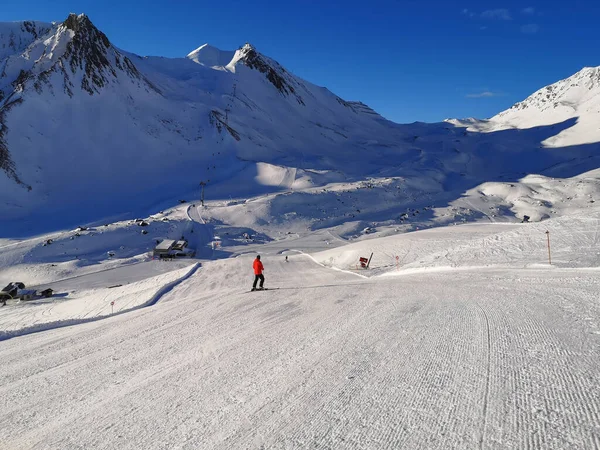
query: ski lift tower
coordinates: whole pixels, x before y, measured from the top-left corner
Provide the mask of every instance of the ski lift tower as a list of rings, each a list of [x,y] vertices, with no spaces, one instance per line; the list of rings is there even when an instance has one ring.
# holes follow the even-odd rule
[[[204,207],[204,189],[208,182],[202,181],[198,184],[201,186],[201,206]]]

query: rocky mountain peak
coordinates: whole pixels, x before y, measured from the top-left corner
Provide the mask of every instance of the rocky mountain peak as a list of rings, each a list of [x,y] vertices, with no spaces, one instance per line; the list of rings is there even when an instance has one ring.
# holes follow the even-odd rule
[[[139,79],[141,75],[131,61],[112,46],[106,35],[96,28],[89,18],[84,14],[76,15],[71,13],[68,18],[62,23],[62,27],[73,32],[73,37],[67,45],[64,56],[74,74],[78,70],[82,70],[85,74],[82,80],[82,88],[91,95],[103,88],[109,81],[110,77],[117,78],[116,68],[125,71],[129,76]]]
[[[77,32],[84,30],[99,32],[93,24],[87,15],[83,14],[78,15],[71,12],[68,17],[63,23],[66,28]]]
[[[247,53],[251,51],[256,51],[254,46],[253,45],[249,43],[245,43],[240,49],[242,52]]]
[[[33,95],[48,95],[55,96],[62,92],[72,98],[84,92],[90,95],[96,94],[109,85],[130,82],[139,85],[148,90],[158,91],[138,70],[130,60],[113,47],[105,34],[98,30],[86,15],[70,14],[64,22],[57,24],[44,24],[36,22],[25,22],[18,24],[0,24],[0,44],[4,43],[2,37],[7,34],[9,46],[2,47],[6,55],[4,60],[0,51],[0,144],[0,169],[19,184],[25,185],[18,176],[8,147],[7,138],[9,132],[6,117],[11,109],[24,103]]]
[[[267,79],[271,82],[280,93],[286,96],[293,95],[300,104],[304,105],[304,101],[297,91],[295,84],[293,79],[281,65],[275,61],[260,54],[250,43],[247,43],[239,49],[236,56],[237,63],[241,63],[251,69],[257,70],[265,75]]]

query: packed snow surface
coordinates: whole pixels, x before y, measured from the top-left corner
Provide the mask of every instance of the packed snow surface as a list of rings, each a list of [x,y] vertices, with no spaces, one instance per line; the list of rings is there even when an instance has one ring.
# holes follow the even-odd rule
[[[552,219],[540,224],[470,224],[364,239],[349,244],[327,230],[286,235],[265,243],[221,241],[234,258],[203,261],[202,267],[164,291],[153,305],[96,321],[16,337],[0,342],[0,408],[3,412],[0,441],[6,449],[123,448],[451,448],[460,449],[523,448],[534,449],[597,448],[600,443],[600,307],[598,291],[600,216],[593,211],[585,217]],[[254,253],[262,254],[268,291],[250,292]],[[205,209],[184,208],[200,227],[211,227]],[[79,314],[86,298],[55,299]],[[358,257],[374,253],[371,270],[356,270]],[[549,229],[556,261],[548,265],[545,231]],[[23,316],[17,304],[2,308],[2,318]],[[103,296],[102,272],[95,273],[96,287],[88,296]],[[132,292],[144,288],[125,271],[124,279],[140,286],[127,288]],[[155,286],[178,277],[175,272],[169,279],[148,278]],[[44,305],[31,305],[30,311],[48,311]],[[106,273],[130,268],[117,266]]]

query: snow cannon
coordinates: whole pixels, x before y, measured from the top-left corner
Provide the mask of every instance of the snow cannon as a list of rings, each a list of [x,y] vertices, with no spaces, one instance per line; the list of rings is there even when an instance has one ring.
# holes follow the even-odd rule
[[[369,258],[361,257],[359,259],[360,267],[364,269],[368,269],[370,264],[371,259],[372,259],[373,254],[372,252]]]

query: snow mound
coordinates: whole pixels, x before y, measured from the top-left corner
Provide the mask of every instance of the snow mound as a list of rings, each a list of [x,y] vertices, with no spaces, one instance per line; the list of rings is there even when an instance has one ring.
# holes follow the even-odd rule
[[[255,178],[258,184],[269,186],[276,186],[284,188],[290,188],[294,183],[296,176],[296,169],[277,166],[265,163],[257,163],[257,175]]]
[[[194,264],[188,267],[172,271],[122,286],[77,290],[66,293],[62,292],[50,299],[28,301],[0,309],[0,341],[13,337],[56,328],[90,322],[113,315],[120,314],[154,304],[159,301],[161,297],[179,283],[193,275],[200,265]]]

